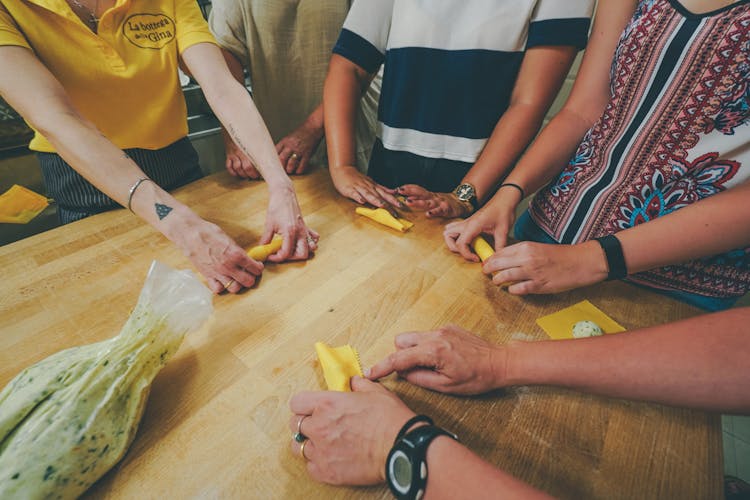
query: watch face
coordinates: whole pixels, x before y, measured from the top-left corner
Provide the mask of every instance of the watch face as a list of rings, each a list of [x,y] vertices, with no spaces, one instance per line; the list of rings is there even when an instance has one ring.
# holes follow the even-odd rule
[[[467,201],[474,197],[475,197],[475,190],[473,186],[469,184],[461,184],[456,188],[455,193],[458,198],[463,201]]]
[[[405,494],[410,490],[412,475],[412,465],[410,459],[401,451],[399,450],[394,452],[390,458],[389,465],[389,478],[391,485],[395,487],[401,494]]]

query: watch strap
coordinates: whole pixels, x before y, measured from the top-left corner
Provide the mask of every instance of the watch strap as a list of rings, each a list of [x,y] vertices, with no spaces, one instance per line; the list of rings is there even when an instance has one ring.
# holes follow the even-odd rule
[[[628,273],[621,244],[618,238],[611,234],[596,239],[604,251],[608,266],[608,275],[607,280],[611,280],[622,279],[626,277]]]
[[[426,461],[427,450],[432,441],[439,436],[446,436],[458,441],[457,435],[433,425],[424,425],[410,431],[397,440],[388,456],[385,473],[391,491],[398,500],[413,500],[421,498],[424,494],[428,478],[428,469]],[[395,458],[399,453],[408,457],[411,464],[411,481],[407,489],[399,488],[394,479],[394,468]]]

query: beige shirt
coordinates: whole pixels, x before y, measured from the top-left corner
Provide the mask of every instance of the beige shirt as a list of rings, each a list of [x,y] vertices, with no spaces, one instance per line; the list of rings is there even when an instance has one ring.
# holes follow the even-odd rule
[[[323,86],[332,49],[336,41],[350,6],[350,0],[213,0],[209,25],[219,44],[234,54],[249,71],[255,102],[266,123],[273,138],[277,142],[298,127],[321,102]],[[362,99],[356,123],[357,157],[358,168],[365,172],[377,126],[377,107],[380,90],[380,78],[376,77],[370,89]],[[323,143],[313,158],[314,163],[328,164]]]

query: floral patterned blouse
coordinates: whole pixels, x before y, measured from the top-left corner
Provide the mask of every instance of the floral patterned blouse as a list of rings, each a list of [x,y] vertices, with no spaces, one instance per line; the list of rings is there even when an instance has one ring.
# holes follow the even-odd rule
[[[676,0],[642,0],[620,39],[611,69],[610,98],[603,114],[585,136],[574,156],[556,179],[536,196],[530,207],[531,218],[559,243],[574,243],[617,232],[668,214],[700,200],[750,180],[750,0],[744,0],[715,11],[699,15],[691,14]],[[657,288],[676,290],[710,297],[725,298],[743,296],[750,287],[750,247],[677,265],[673,265],[629,276],[630,281]],[[743,206],[736,209],[750,212],[750,207]]]

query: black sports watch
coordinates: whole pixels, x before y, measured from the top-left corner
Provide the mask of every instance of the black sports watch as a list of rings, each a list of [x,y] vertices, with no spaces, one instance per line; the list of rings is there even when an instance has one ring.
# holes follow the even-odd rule
[[[469,203],[474,212],[479,208],[478,204],[478,200],[476,194],[476,188],[472,184],[468,183],[463,183],[454,188],[453,194],[457,197],[460,202]]]
[[[391,491],[398,500],[418,500],[423,496],[427,484],[428,470],[426,462],[426,455],[428,447],[434,438],[443,435],[458,441],[457,436],[445,430],[433,425],[423,425],[397,438],[387,458],[385,474]]]

